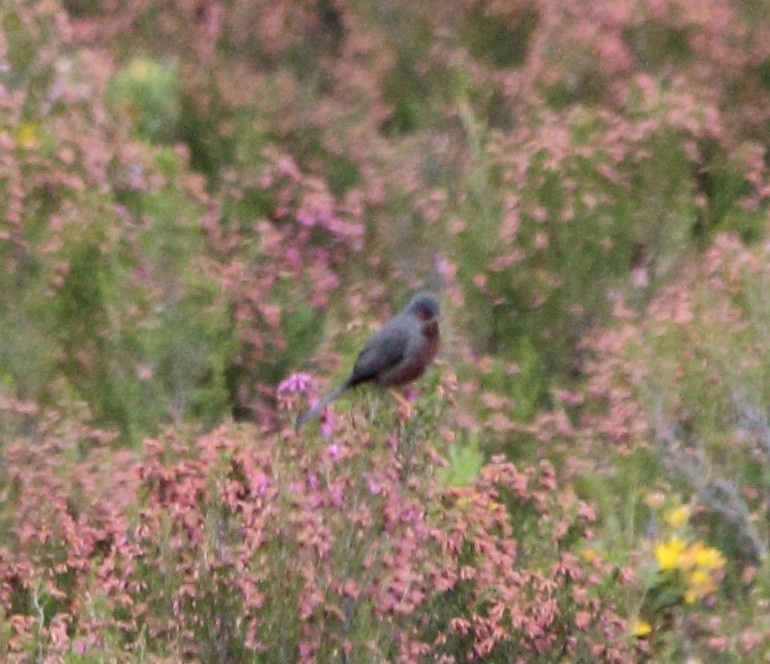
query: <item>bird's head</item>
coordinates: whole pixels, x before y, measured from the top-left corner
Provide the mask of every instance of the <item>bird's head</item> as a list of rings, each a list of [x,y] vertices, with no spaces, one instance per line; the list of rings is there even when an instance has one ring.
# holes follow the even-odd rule
[[[406,312],[416,316],[422,321],[426,321],[438,318],[440,315],[440,306],[438,300],[432,295],[428,293],[420,293],[414,297],[406,307]]]

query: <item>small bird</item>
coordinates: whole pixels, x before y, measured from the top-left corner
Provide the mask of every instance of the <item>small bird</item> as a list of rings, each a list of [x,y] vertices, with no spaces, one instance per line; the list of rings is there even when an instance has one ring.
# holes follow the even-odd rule
[[[319,414],[327,405],[340,396],[348,389],[362,383],[370,382],[386,388],[393,388],[410,383],[422,375],[433,360],[439,348],[440,342],[439,320],[440,308],[437,298],[428,293],[420,293],[398,314],[387,322],[368,339],[356,360],[352,371],[341,383],[314,406],[298,418],[295,425],[297,429]]]

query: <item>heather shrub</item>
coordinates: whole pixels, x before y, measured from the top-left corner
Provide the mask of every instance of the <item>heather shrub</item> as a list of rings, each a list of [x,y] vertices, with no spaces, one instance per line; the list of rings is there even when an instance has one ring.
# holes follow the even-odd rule
[[[732,524],[723,523],[726,549],[742,549],[749,558],[766,554],[765,538],[755,536],[748,505],[760,506],[736,486],[731,489],[732,477],[750,478],[754,490],[761,490],[763,480],[757,464],[761,465],[763,420],[762,410],[753,399],[765,392],[765,369],[754,360],[765,344],[763,249],[747,250],[734,235],[722,236],[708,251],[704,265],[691,268],[650,303],[644,325],[638,325],[639,333],[631,334],[629,325],[613,339],[609,334],[599,341],[603,345],[594,388],[602,396],[611,374],[628,387],[612,392],[612,409],[617,415],[616,421],[605,420],[606,427],[613,426],[617,445],[647,436],[652,440],[648,447],[659,455],[663,468],[683,481],[719,514],[730,519]],[[726,334],[732,343],[724,344]]]
[[[306,225],[305,211],[279,196],[280,181],[254,186],[265,150],[296,167],[296,183],[330,197],[324,207],[342,207],[355,219],[368,259],[351,254],[323,258],[335,273],[344,260],[346,277],[363,292],[383,279],[417,285],[440,282],[431,269],[443,255],[456,269],[476,350],[516,360],[522,348],[535,352],[543,373],[567,377],[580,371],[572,356],[585,332],[605,320],[614,293],[623,292],[632,304],[643,306],[650,291],[676,271],[691,242],[707,245],[714,232],[734,227],[747,239],[761,234],[766,171],[761,159],[762,107],[768,104],[759,73],[768,53],[762,29],[742,31],[751,10],[731,5],[706,18],[687,0],[665,9],[656,5],[584,7],[560,3],[420,3],[372,4],[280,2],[268,10],[256,1],[240,0],[227,6],[129,3],[118,12],[88,7],[75,19],[77,34],[87,43],[118,39],[121,53],[132,40],[162,61],[174,58],[182,84],[184,138],[196,163],[224,196],[223,223],[252,237],[255,220],[267,219],[296,245],[292,215]],[[263,362],[244,370],[279,380],[319,337],[305,332],[323,321],[307,312],[293,316],[300,303],[285,303],[298,353],[281,359],[275,372]],[[531,381],[495,376],[507,389],[532,395],[516,418],[527,419],[537,407],[550,404],[550,380]],[[740,84],[711,85],[725,76],[722,59],[745,75]],[[245,402],[254,402],[258,390],[236,371]],[[341,240],[334,231],[311,239],[327,247]],[[254,257],[248,250],[225,258],[236,265]],[[279,287],[272,307],[294,297]],[[746,51],[733,46],[744,39]]]
[[[50,403],[85,401],[99,422],[119,425],[126,440],[135,441],[164,421],[193,417],[212,424],[229,410],[229,397],[225,376],[235,344],[227,309],[214,280],[207,275],[202,223],[207,198],[199,180],[188,171],[184,151],[151,148],[131,141],[118,119],[110,116],[103,101],[107,78],[103,67],[92,52],[67,52],[58,33],[22,68],[23,37],[39,38],[62,20],[53,5],[43,3],[34,10],[19,6],[9,14],[8,22],[18,13],[19,33],[9,43],[8,103],[2,108],[3,135],[10,140],[2,168],[4,197],[2,298],[3,381],[19,395]],[[35,72],[25,79],[20,73]]]
[[[464,286],[477,343],[485,350],[514,359],[522,356],[522,347],[536,349],[547,373],[563,375],[576,371],[574,351],[589,328],[604,321],[618,295],[631,307],[644,306],[651,291],[674,275],[693,240],[708,242],[715,228],[733,226],[746,237],[756,237],[764,215],[748,201],[757,193],[748,182],[751,163],[709,166],[709,174],[731,191],[718,192],[716,183],[707,196],[694,193],[693,171],[701,168],[700,145],[721,129],[713,125],[708,110],[694,103],[684,107],[682,92],[655,88],[642,77],[629,89],[623,114],[573,105],[561,112],[535,110],[529,122],[507,135],[486,128],[481,120],[473,119],[468,141],[482,136],[482,150],[475,151],[468,192],[461,192],[459,217],[465,221],[453,228],[459,277]]]
[[[757,609],[765,590],[757,575],[766,562],[768,542],[763,524],[767,519],[765,462],[766,412],[756,401],[766,390],[766,370],[755,358],[763,356],[767,326],[764,320],[765,247],[748,248],[733,234],[718,237],[701,264],[691,266],[652,299],[642,320],[620,305],[616,328],[597,334],[591,346],[595,358],[589,363],[591,410],[600,398],[601,412],[586,413],[584,424],[607,445],[620,449],[636,448],[634,465],[646,464],[646,474],[637,472],[636,481],[622,487],[617,474],[605,491],[636,496],[635,517],[625,522],[656,534],[648,549],[648,576],[644,622],[656,626],[651,642],[661,662],[693,649],[719,662],[737,656],[758,662],[768,649]],[[703,638],[684,638],[669,630],[670,623],[705,632]],[[659,489],[652,497],[653,515],[642,507],[642,490]],[[674,491],[685,497],[688,507],[664,498]],[[628,508],[609,499],[603,503],[609,512]],[[637,537],[633,531],[626,539],[626,547]]]
[[[3,572],[0,597],[8,617],[5,645],[10,656],[58,659],[69,656],[159,659],[189,657],[202,661],[330,661],[344,656],[356,661],[509,661],[520,657],[544,662],[564,653],[574,661],[631,661],[624,622],[601,587],[614,568],[595,557],[589,564],[574,552],[595,518],[591,507],[557,485],[554,469],[546,462],[520,469],[498,456],[481,468],[478,477],[458,487],[444,482],[445,453],[434,444],[433,420],[443,406],[437,399],[419,415],[420,425],[384,426],[393,415],[379,414],[371,431],[357,432],[357,413],[337,417],[329,436],[298,436],[288,429],[267,437],[252,426],[224,426],[204,435],[179,428],[120,456],[120,467],[114,467],[106,444],[112,435],[52,414],[36,432],[42,443],[31,448],[23,439],[24,403],[9,401],[3,405],[7,420],[17,422],[17,443],[6,448],[4,469],[15,490],[3,497]],[[286,407],[297,399],[297,392],[283,392]],[[90,447],[87,463],[82,461],[82,446]]]
[[[15,661],[681,661],[764,661],[767,656],[767,462],[765,252],[770,41],[765,13],[753,3],[651,2],[329,2],[237,0],[103,3],[45,0],[4,5],[0,21],[0,261],[0,650]],[[435,368],[414,387],[415,418],[402,421],[389,399],[363,389],[298,436],[288,424],[316,386],[299,369],[333,379],[346,371],[372,328],[426,286],[441,295],[443,349]]]
[[[256,155],[244,152],[240,157],[244,167],[229,174],[222,189],[222,206],[207,224],[207,240],[215,258],[209,273],[229,300],[240,352],[234,356],[231,374],[236,408],[268,420],[274,419],[273,386],[295,366],[301,352],[306,357],[323,336],[324,311],[348,304],[345,300],[334,296],[340,293],[340,267],[354,261],[363,244],[362,211],[354,193],[339,198],[332,194],[322,180],[301,170],[292,157],[263,144]]]

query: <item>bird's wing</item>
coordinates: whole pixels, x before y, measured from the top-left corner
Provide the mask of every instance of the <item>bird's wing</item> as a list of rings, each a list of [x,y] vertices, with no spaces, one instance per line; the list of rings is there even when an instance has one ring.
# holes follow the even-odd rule
[[[353,369],[351,385],[374,379],[381,374],[394,366],[403,359],[409,345],[409,331],[407,323],[397,318],[392,320],[370,337],[359,354]]]

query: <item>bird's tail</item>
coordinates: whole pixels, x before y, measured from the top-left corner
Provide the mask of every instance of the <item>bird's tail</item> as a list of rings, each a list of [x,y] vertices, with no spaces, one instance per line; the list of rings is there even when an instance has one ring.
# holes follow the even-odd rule
[[[303,414],[298,417],[295,423],[295,429],[298,429],[318,415],[327,405],[340,396],[346,390],[351,386],[352,376],[349,376],[333,390],[325,396],[314,406]]]

